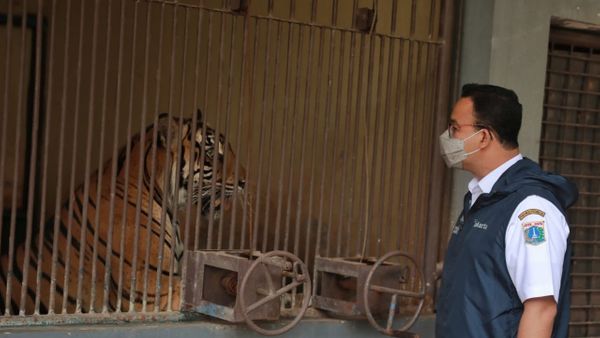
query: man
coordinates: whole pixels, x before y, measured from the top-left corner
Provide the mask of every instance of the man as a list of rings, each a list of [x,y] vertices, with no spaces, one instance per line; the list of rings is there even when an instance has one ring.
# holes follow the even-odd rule
[[[561,176],[543,172],[537,164],[521,155],[518,146],[518,135],[521,124],[522,108],[515,93],[511,90],[491,85],[468,84],[463,87],[461,97],[456,103],[452,112],[449,127],[440,137],[441,152],[448,166],[461,168],[474,175],[464,199],[464,208],[453,230],[444,262],[441,288],[437,303],[436,336],[440,338],[463,338],[508,337],[529,338],[546,337],[565,338],[568,334],[569,306],[569,280],[570,258],[569,229],[566,219],[566,209],[576,201],[578,194],[576,187]]]

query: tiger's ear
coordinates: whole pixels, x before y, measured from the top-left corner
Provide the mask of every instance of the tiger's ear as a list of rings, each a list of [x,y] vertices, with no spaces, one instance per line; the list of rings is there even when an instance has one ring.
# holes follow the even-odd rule
[[[167,141],[170,137],[170,144],[171,148],[176,149],[177,145],[176,142],[177,138],[177,134],[179,131],[178,125],[175,119],[169,117],[167,113],[159,114],[157,125],[157,129],[158,139],[159,145],[165,148],[167,147]]]

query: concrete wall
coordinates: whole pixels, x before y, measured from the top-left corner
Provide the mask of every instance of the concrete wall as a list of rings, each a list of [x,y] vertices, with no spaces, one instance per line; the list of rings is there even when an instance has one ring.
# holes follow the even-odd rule
[[[543,109],[544,89],[548,42],[551,16],[600,25],[600,0],[465,0],[465,5],[460,78],[460,84],[473,82],[494,84],[507,87],[515,90],[523,106],[523,123],[519,139],[521,152],[536,161],[538,157]],[[471,175],[455,169],[453,179],[453,202],[448,226],[453,223],[461,209],[463,195],[466,190],[466,185]]]

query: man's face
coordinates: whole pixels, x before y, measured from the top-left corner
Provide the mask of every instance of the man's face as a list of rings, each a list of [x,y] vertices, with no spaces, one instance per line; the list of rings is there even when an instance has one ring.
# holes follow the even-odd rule
[[[451,114],[449,128],[452,138],[460,139],[464,140],[478,131],[474,114],[474,108],[473,101],[469,97],[459,99],[456,103]],[[476,135],[465,141],[465,151],[468,153],[478,149],[478,145],[481,138]],[[468,156],[463,163],[464,169],[468,170],[472,162],[473,164],[473,157],[476,157],[477,153],[473,153],[475,154]]]

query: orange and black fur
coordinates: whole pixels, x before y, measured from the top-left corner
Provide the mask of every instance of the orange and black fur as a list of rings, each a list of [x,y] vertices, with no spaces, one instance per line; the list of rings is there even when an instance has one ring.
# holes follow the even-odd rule
[[[84,183],[74,192],[59,214],[48,221],[44,229],[42,246],[38,247],[39,230],[33,233],[26,281],[24,268],[25,244],[21,243],[15,248],[12,269],[9,274],[9,257],[6,253],[1,257],[0,292],[0,312],[17,314],[20,308],[27,314],[33,314],[39,301],[39,313],[80,313],[111,311],[146,311],[178,309],[180,303],[178,278],[179,266],[184,250],[181,230],[172,213],[185,206],[189,197],[194,204],[199,203],[202,214],[207,216],[211,207],[217,212],[228,205],[235,195],[244,191],[245,175],[243,168],[235,169],[235,156],[230,145],[208,125],[203,127],[202,114],[198,111],[196,128],[191,119],[180,119],[162,115],[140,135],[135,136],[117,158],[107,162],[103,170],[99,188],[97,172],[88,178],[88,194],[84,197]],[[112,188],[113,160],[116,160],[116,186]],[[11,291],[10,301],[6,301],[7,287],[10,283]],[[26,282],[24,302],[21,306],[21,291]],[[168,291],[169,279],[174,279],[174,288]],[[169,291],[173,297],[168,305]],[[39,271],[40,283],[35,280]],[[100,199],[95,199],[100,188]],[[191,196],[187,191],[191,183]],[[214,180],[215,188],[210,188]]]

